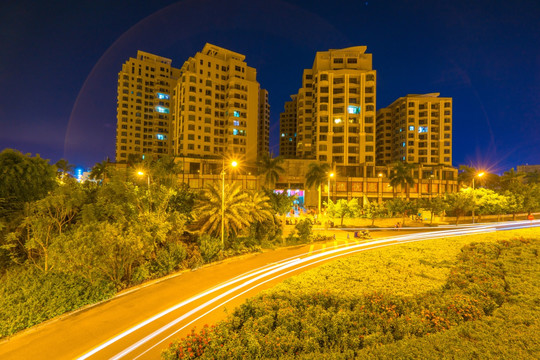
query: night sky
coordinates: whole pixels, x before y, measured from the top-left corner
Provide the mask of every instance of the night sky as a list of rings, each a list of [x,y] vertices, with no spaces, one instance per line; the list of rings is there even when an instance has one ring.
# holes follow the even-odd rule
[[[383,0],[357,1],[205,0],[101,1],[45,1],[9,0],[0,2],[0,150],[8,147],[42,156],[54,162],[63,157],[80,166],[89,167],[109,156],[114,159],[115,144],[117,75],[123,63],[139,49],[172,59],[177,69],[208,42],[244,54],[248,65],[256,68],[259,83],[269,91],[271,110],[271,152],[278,153],[279,116],[284,104],[300,88],[302,69],[312,67],[315,52],[364,44],[373,56],[373,66],[377,73],[377,108],[385,107],[400,96],[412,93],[440,92],[442,96],[453,98],[453,165],[466,164],[501,172],[520,164],[540,164],[540,2],[536,0],[395,1]]]

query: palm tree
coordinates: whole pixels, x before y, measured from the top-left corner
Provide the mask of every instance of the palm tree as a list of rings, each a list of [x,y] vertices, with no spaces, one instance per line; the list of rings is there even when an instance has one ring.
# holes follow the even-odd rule
[[[501,183],[502,186],[504,190],[510,190],[514,189],[517,185],[522,184],[525,174],[524,174],[520,172],[515,172],[513,168],[508,171],[504,172],[500,179]]]
[[[70,175],[70,173],[74,171],[76,165],[70,164],[67,160],[63,159],[59,159],[55,164],[59,174],[59,177],[62,179]]]
[[[104,161],[95,164],[91,171],[89,175],[89,178],[93,180],[99,180],[99,184],[101,184],[104,180],[110,176],[110,173],[108,167],[109,161],[110,163],[108,156]]]
[[[285,171],[282,165],[284,160],[281,156],[273,158],[268,154],[264,154],[258,159],[257,164],[259,174],[264,176],[265,181],[264,182],[265,185],[273,185],[279,179],[279,175]]]
[[[306,187],[309,188],[313,186],[317,186],[318,191],[319,195],[318,202],[318,209],[320,215],[321,207],[321,196],[322,198],[321,190],[321,186],[323,182],[327,180],[331,167],[328,163],[321,163],[323,164],[315,163],[309,163],[308,170],[306,174]]]
[[[239,184],[225,185],[224,210],[224,232],[226,237],[235,236],[241,231],[249,226],[255,214],[251,212],[253,207],[251,206],[249,196],[246,192],[241,192]],[[221,231],[222,213],[222,195],[221,186],[217,183],[210,184],[205,190],[195,208],[195,223],[199,232],[209,234],[215,237],[219,237]]]
[[[257,191],[248,193],[248,205],[251,209],[249,210],[252,217],[252,222],[263,222],[274,218],[274,213],[273,208],[271,204],[270,199],[263,191]]]
[[[477,171],[477,169],[470,167],[466,165],[460,165],[459,168],[460,171],[458,175],[458,182],[461,184],[466,184],[470,187],[472,185],[472,181],[476,175]]]
[[[540,183],[540,172],[537,170],[533,171],[535,172],[527,172],[525,175],[525,177],[527,184],[533,184]]]
[[[390,181],[390,185],[395,188],[400,184],[402,188],[402,192],[404,190],[408,199],[409,195],[408,187],[414,185],[414,180],[411,174],[412,165],[406,163],[400,162],[396,162],[393,167],[393,171],[389,177]]]

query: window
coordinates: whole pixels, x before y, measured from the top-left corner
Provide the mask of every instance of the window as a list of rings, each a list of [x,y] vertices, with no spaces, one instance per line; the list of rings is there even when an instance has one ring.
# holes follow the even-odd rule
[[[348,108],[348,113],[351,114],[360,114],[360,110],[361,108],[362,107],[358,106],[349,105]]]
[[[166,136],[162,134],[156,134],[156,138],[159,140],[166,140]]]
[[[355,64],[357,63],[357,59],[355,58],[348,58],[347,61],[348,64]]]
[[[335,58],[333,62],[335,63],[333,64],[343,64],[343,58]]]
[[[412,125],[408,127],[409,131],[414,131],[415,130],[415,126],[412,126]]]
[[[420,133],[427,133],[428,131],[428,127],[424,126],[419,126],[418,131]]]
[[[169,100],[170,98],[168,94],[160,93],[158,91],[157,96],[157,98],[160,99]]]
[[[240,117],[240,112],[235,110],[234,112],[233,110],[233,116],[236,117]]]

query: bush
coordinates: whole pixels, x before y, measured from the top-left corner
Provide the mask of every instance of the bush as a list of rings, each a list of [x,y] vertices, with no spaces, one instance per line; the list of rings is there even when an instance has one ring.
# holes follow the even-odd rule
[[[13,269],[3,276],[0,283],[0,337],[4,337],[72,310],[109,298],[114,295],[115,289],[112,283],[103,281],[92,283],[77,275],[55,272],[44,273],[32,268],[22,269]]]
[[[450,267],[445,283],[434,289],[412,296],[392,294],[391,290],[383,292],[364,292],[342,291],[347,288],[354,290],[356,278],[350,278],[345,274],[333,274],[338,284],[335,291],[322,290],[313,286],[313,277],[321,277],[320,283],[326,284],[329,272],[318,269],[300,277],[304,282],[301,287],[291,287],[289,283],[271,290],[247,301],[233,312],[227,320],[199,333],[194,332],[189,336],[171,345],[163,354],[165,359],[194,358],[208,359],[247,358],[363,358],[367,356],[378,358],[444,358],[444,347],[431,346],[432,355],[415,345],[417,341],[426,345],[425,339],[459,329],[470,336],[471,323],[489,324],[492,320],[482,321],[506,304],[512,289],[506,277],[534,276],[538,269],[538,263],[534,253],[540,245],[537,240],[532,244],[522,240],[513,240],[508,242],[472,244],[463,247],[454,265]],[[400,346],[387,357],[384,348],[402,343],[412,344],[410,348]],[[489,330],[474,341],[491,341]],[[523,287],[522,291],[535,296],[538,285],[533,289]],[[342,266],[336,263],[333,267],[339,272]],[[516,262],[520,263],[526,270],[516,267]],[[424,261],[434,267],[434,262]],[[536,307],[535,300],[529,306]],[[341,263],[353,260],[345,259]],[[533,328],[528,333],[535,333]]]
[[[218,255],[221,250],[221,239],[214,238],[206,234],[204,234],[200,237],[198,242],[201,256],[205,263],[209,263],[216,259],[217,259]]]

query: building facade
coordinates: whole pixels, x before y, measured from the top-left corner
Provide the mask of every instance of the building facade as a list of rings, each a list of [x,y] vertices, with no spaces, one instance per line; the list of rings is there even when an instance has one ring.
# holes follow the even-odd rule
[[[246,64],[244,55],[207,43],[202,50],[186,61],[180,70],[181,74],[174,90],[174,131],[172,145],[174,154],[181,157],[208,158],[234,157],[244,162],[252,163],[256,161],[258,149],[259,97],[260,87],[256,79],[256,70]]]
[[[304,70],[301,87],[297,96],[297,121],[296,154],[297,158],[312,159],[331,164],[343,173],[355,175],[359,165],[375,166],[375,115],[376,93],[376,73],[372,68],[372,54],[367,54],[365,45],[341,49],[333,49],[322,52],[317,52],[312,68]]]
[[[179,75],[179,70],[172,67],[170,59],[147,53],[139,50],[136,58],[131,58],[124,64],[118,75],[116,152],[116,162],[127,162],[129,158],[140,159],[146,156],[157,157],[171,153],[172,115],[171,109],[173,88]]]
[[[446,97],[439,97],[439,92],[420,95],[414,94],[400,97],[387,107],[378,110],[376,132],[377,140],[376,153],[377,165],[385,165],[400,161],[411,163],[417,163],[425,165],[452,165],[452,98]]]
[[[297,106],[296,95],[291,95],[291,101],[285,102],[284,111],[280,115],[280,129],[279,148],[280,156],[287,158],[296,158],[296,148],[297,126]]]
[[[270,120],[270,107],[268,99],[268,91],[264,89],[260,89],[259,94],[259,106],[258,129],[258,137],[257,154],[259,157],[269,153],[269,142]]]

